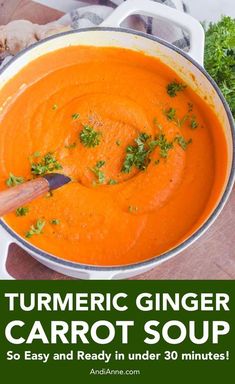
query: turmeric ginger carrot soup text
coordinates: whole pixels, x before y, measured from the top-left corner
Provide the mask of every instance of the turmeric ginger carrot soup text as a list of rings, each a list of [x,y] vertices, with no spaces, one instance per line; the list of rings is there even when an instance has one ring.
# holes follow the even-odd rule
[[[52,172],[61,172],[73,178],[71,183],[23,207],[5,217],[6,222],[23,238],[38,247],[61,258],[91,265],[123,265],[145,260],[161,254],[174,247],[192,234],[203,222],[215,205],[225,179],[227,159],[227,149],[222,127],[212,111],[174,72],[158,60],[137,52],[116,48],[70,47],[47,54],[30,64],[5,85],[0,94],[0,189],[10,188],[24,181]]]

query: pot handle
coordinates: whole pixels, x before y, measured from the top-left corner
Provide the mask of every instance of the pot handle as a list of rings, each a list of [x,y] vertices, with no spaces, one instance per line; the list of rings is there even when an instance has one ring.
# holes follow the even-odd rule
[[[180,27],[184,29],[189,33],[190,39],[190,48],[188,54],[194,59],[201,65],[203,65],[204,51],[205,36],[203,28],[199,21],[194,18],[188,14],[182,12],[171,7],[148,0],[128,0],[124,2],[112,12],[100,26],[105,27],[118,27],[128,16],[136,14],[146,16],[155,17],[159,17],[166,20],[171,22]]]
[[[7,272],[6,265],[8,254],[9,247],[12,242],[12,241],[10,238],[2,228],[0,226],[0,280],[16,280]]]

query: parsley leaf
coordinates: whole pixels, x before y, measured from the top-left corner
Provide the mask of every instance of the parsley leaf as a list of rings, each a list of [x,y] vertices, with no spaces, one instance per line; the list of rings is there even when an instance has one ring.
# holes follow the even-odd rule
[[[26,232],[25,237],[27,238],[31,238],[32,236],[41,234],[44,227],[46,223],[46,221],[44,220],[38,219],[35,224],[36,225],[31,225],[30,230]]]
[[[75,113],[73,114],[72,114],[71,118],[72,116],[72,120],[76,120],[80,117],[79,113]]]
[[[166,116],[169,121],[175,121],[176,115],[176,110],[173,108],[169,108],[169,109],[164,111],[164,112]]]
[[[86,125],[85,125],[80,133],[80,140],[82,144],[86,147],[94,147],[100,144],[100,140],[101,132],[95,131],[92,126]]]
[[[121,172],[128,173],[132,170],[133,166],[142,171],[146,169],[149,164],[151,160],[150,155],[157,146],[160,150],[160,156],[163,158],[167,158],[169,150],[173,148],[173,143],[168,141],[164,134],[159,134],[152,140],[151,136],[145,133],[141,133],[135,140],[135,145],[129,145],[126,149],[126,156],[122,167]]]
[[[186,121],[187,121],[189,117],[187,113],[182,119],[177,119],[177,121],[176,122],[179,127],[182,127]]]
[[[192,143],[192,139],[189,139],[188,141],[182,136],[179,135],[175,137],[174,141],[177,142],[180,147],[184,150],[186,150],[188,145]]]
[[[53,225],[59,225],[60,224],[60,220],[58,219],[53,219],[49,222]]]
[[[170,97],[174,97],[176,96],[178,92],[183,91],[187,86],[185,84],[177,82],[178,81],[174,81],[170,83],[166,86],[167,92]]]
[[[192,129],[196,129],[198,126],[199,125],[197,121],[195,116],[192,116],[191,118],[190,125],[191,130]]]
[[[95,167],[91,168],[91,170],[95,175],[97,177],[98,181],[99,184],[103,184],[105,181],[105,176],[104,172],[99,169],[101,168],[105,165],[105,161],[100,160],[100,161],[97,162]]]
[[[9,187],[12,187],[23,183],[24,182],[24,178],[20,176],[15,176],[14,174],[10,173],[9,172],[9,177],[6,181],[6,185]]]
[[[205,57],[205,68],[217,83],[229,104],[234,117],[235,119],[235,96],[234,98],[235,90],[235,37],[235,19],[227,16],[223,16],[220,21],[214,24],[210,24],[206,32]]]
[[[173,148],[173,143],[168,141],[166,138],[165,134],[161,134],[157,136],[156,139],[153,143],[156,145],[154,146],[158,146],[160,150],[160,157],[165,158],[169,157],[168,156],[168,152]],[[151,143],[150,144],[151,146]]]
[[[112,179],[110,179],[108,183],[110,185],[116,185],[118,182],[116,180]]]
[[[147,167],[150,161],[149,156],[150,149],[147,143],[150,137],[149,135],[145,133],[141,133],[135,140],[135,144],[127,146],[126,151],[126,156],[122,167],[121,172],[126,173],[130,173],[130,172],[134,166],[135,167],[140,170],[145,170]]]
[[[178,127],[182,127],[184,123],[188,120],[189,116],[187,113],[182,119],[177,118],[176,110],[173,108],[169,108],[169,109],[164,111],[164,113],[168,120],[174,122]]]
[[[19,207],[16,211],[16,216],[26,216],[29,211],[29,208],[27,207]]]
[[[96,167],[99,168],[100,168],[105,165],[105,161],[101,160],[97,162]]]
[[[62,169],[62,165],[59,163],[51,152],[49,152],[42,158],[40,162],[32,162],[31,165],[31,173],[35,175],[43,175],[47,173]]]

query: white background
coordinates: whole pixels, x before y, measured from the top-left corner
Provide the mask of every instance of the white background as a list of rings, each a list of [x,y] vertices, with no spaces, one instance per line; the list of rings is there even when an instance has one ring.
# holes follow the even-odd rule
[[[214,21],[220,18],[221,15],[227,15],[231,16],[235,19],[235,0],[184,0],[184,1],[188,6],[190,8],[190,12],[193,16],[201,21],[207,20],[210,21]]]

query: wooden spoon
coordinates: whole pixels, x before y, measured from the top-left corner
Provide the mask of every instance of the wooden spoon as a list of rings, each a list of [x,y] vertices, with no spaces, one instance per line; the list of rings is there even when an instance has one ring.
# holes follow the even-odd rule
[[[13,211],[22,206],[30,202],[36,198],[46,194],[48,192],[57,189],[70,182],[71,180],[70,178],[62,174],[56,173],[52,173],[42,176],[44,177],[39,177],[32,180],[0,192],[0,217],[8,213]]]

